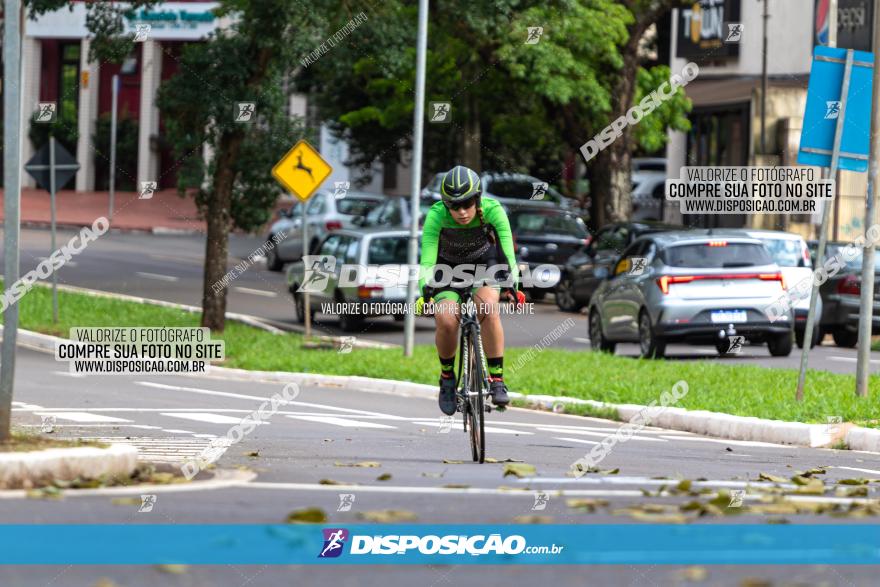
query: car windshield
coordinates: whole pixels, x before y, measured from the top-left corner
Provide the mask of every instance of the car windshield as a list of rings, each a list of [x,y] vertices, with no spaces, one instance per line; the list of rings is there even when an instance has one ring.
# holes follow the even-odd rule
[[[408,242],[408,238],[404,236],[396,236],[394,237],[379,237],[371,239],[368,251],[368,263],[377,265],[388,264],[407,264]]]
[[[356,216],[362,215],[377,207],[380,202],[370,199],[362,199],[349,197],[336,200],[336,205],[337,211],[341,214]]]
[[[511,218],[511,226],[514,233],[522,235],[559,235],[572,236],[585,239],[588,235],[587,228],[582,220],[573,215],[559,213],[554,210],[542,211],[514,212]]]
[[[774,262],[781,267],[801,267],[805,266],[803,258],[803,245],[799,240],[793,239],[783,239],[763,238],[762,236],[761,240],[769,252]]]
[[[663,259],[666,265],[674,267],[707,268],[729,268],[768,265],[774,262],[763,245],[748,243],[729,243],[725,241],[710,241],[705,242],[672,246],[663,252]]]

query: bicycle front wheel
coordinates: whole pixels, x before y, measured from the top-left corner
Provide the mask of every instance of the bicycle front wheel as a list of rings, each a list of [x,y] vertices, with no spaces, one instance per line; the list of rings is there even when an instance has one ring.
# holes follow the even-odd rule
[[[485,414],[484,397],[487,390],[482,346],[478,339],[478,334],[474,332],[470,337],[468,344],[470,348],[469,359],[469,386],[468,403],[471,416],[471,424],[470,429],[473,460],[484,464],[485,456],[485,441],[484,418]]]

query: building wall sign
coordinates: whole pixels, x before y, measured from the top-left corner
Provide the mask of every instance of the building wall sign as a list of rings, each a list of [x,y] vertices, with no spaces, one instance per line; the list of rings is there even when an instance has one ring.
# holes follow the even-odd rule
[[[872,52],[872,29],[874,0],[838,0],[838,30],[837,47]],[[814,44],[827,46],[829,29],[828,9],[830,4],[829,0],[816,0]]]
[[[678,20],[677,57],[690,59],[697,58],[708,59],[738,57],[740,44],[725,42],[728,36],[728,23],[740,23],[740,0],[696,0],[692,5],[678,9]]]
[[[139,25],[150,25],[148,37],[155,40],[197,40],[203,38],[217,28],[219,20],[212,11],[218,7],[218,2],[165,2],[154,6],[151,10],[135,10],[125,14],[125,24],[128,32],[136,33]],[[86,5],[82,2],[74,2],[71,8],[66,7],[44,14],[35,21],[28,19],[25,26],[27,36],[39,38],[84,38],[88,36],[86,25]]]

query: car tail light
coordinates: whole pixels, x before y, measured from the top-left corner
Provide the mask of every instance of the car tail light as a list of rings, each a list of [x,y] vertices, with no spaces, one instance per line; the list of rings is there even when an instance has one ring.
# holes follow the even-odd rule
[[[328,221],[325,223],[325,227],[327,231],[335,230],[343,228],[343,226],[342,222],[338,221]]]
[[[380,286],[362,286],[364,285],[358,287],[358,297],[362,299],[367,299],[375,297],[381,297],[383,294],[384,288]]]
[[[725,247],[728,245],[727,241],[723,240],[713,240],[706,243],[711,247]]]
[[[776,273],[746,274],[691,275],[676,275],[674,276],[666,275],[659,277],[656,281],[663,294],[669,294],[669,285],[677,283],[686,283],[698,280],[725,280],[748,279],[758,279],[766,281],[779,281],[784,291],[785,285],[784,277],[780,271]]]
[[[842,294],[860,295],[860,284],[857,277],[853,275],[847,275],[843,280],[839,282],[837,289],[837,293]]]

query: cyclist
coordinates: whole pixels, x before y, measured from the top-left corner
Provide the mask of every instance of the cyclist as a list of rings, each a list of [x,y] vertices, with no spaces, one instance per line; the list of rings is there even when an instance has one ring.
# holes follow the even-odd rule
[[[445,174],[441,186],[441,201],[434,204],[426,215],[423,227],[420,263],[420,290],[422,295],[417,302],[417,313],[427,301],[433,301],[436,330],[435,339],[441,368],[439,406],[444,415],[454,415],[456,408],[454,366],[457,344],[460,291],[447,284],[435,288],[427,286],[427,277],[435,274],[435,265],[445,265],[453,268],[462,264],[484,265],[488,269],[495,265],[505,265],[505,277],[504,300],[524,304],[524,294],[517,289],[519,276],[514,251],[512,234],[506,212],[495,199],[482,197],[481,180],[476,172],[464,166],[456,166]],[[487,285],[474,282],[473,298],[481,325],[482,342],[486,355],[492,402],[501,408],[509,403],[508,392],[503,379],[503,356],[504,340],[498,307],[502,292],[498,285]]]

